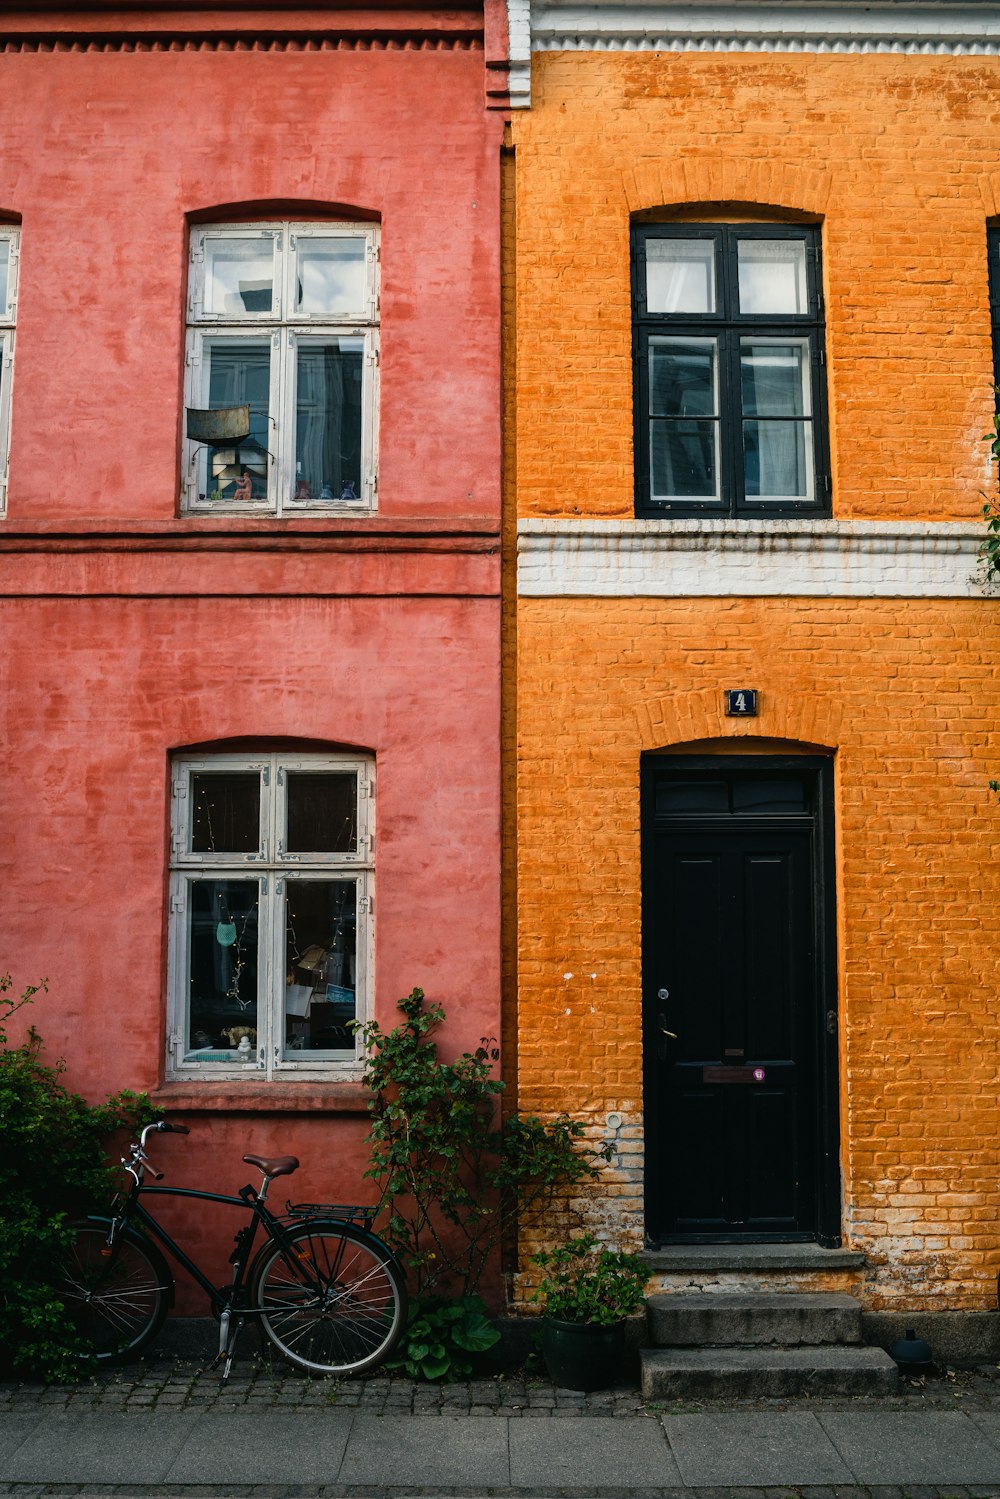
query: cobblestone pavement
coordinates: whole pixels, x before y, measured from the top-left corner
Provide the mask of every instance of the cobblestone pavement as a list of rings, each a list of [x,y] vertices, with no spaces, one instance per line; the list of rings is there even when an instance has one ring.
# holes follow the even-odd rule
[[[154,1357],[95,1375],[76,1384],[47,1386],[29,1382],[0,1381],[0,1413],[50,1408],[69,1411],[230,1410],[262,1408],[322,1408],[359,1409],[370,1415],[497,1415],[528,1418],[646,1416],[703,1411],[779,1409],[802,1410],[1000,1410],[1000,1366],[987,1365],[970,1370],[948,1369],[926,1380],[902,1380],[899,1395],[867,1397],[802,1396],[794,1399],[688,1400],[644,1405],[637,1387],[627,1386],[586,1394],[556,1388],[542,1378],[527,1375],[486,1378],[449,1385],[432,1385],[401,1378],[372,1377],[358,1380],[307,1379],[283,1363],[264,1358],[237,1362],[227,1384],[196,1360]]]

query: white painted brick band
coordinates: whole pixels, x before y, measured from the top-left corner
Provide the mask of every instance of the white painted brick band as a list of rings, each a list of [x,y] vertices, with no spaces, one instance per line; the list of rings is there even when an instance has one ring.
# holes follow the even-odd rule
[[[750,596],[837,597],[982,597],[983,589],[978,554],[983,539],[981,528],[969,524],[937,522],[894,523],[827,520],[684,520],[664,521],[522,520],[518,527],[518,593],[524,597],[569,596],[631,597]]]

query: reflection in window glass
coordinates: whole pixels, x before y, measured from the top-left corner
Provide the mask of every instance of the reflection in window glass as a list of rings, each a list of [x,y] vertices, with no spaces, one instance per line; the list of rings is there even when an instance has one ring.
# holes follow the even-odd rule
[[[783,314],[802,314],[808,311],[805,243],[798,240],[741,239],[738,243],[739,312],[752,315]]]
[[[804,341],[784,344],[746,339],[741,341],[741,376],[743,412],[745,416],[782,416],[797,417],[809,415],[808,349]]]
[[[299,1053],[308,1052],[313,1060],[356,1051],[350,1023],[357,1017],[356,994],[356,885],[354,881],[289,879],[286,883],[286,977],[283,1053],[285,1060],[306,1060]]]
[[[659,313],[714,313],[716,309],[714,260],[715,246],[712,240],[650,239],[646,245],[646,294],[648,311]]]
[[[649,339],[650,447],[652,489],[655,496],[712,498],[718,491],[718,395],[717,350],[715,340]]]
[[[353,853],[357,847],[357,774],[289,772],[287,780],[287,852]]]
[[[260,847],[260,773],[255,771],[251,773],[214,773],[196,772],[191,775],[191,851],[195,853],[256,853]]]
[[[210,498],[227,500],[263,499],[267,496],[271,362],[271,340],[266,337],[259,339],[212,339],[205,342],[208,407],[216,409],[247,405],[250,413],[250,433],[247,439],[226,448],[212,448],[208,454]]]
[[[767,417],[771,420],[743,420],[745,494],[760,497],[809,497],[813,470],[810,421],[786,419],[809,415],[809,393],[808,350],[803,342],[783,344],[745,340],[741,341],[741,379],[744,417]]]
[[[727,782],[702,780],[686,781],[658,781],[656,788],[656,813],[660,815],[729,813],[729,787]]]
[[[266,314],[273,310],[274,255],[272,240],[224,239],[207,239],[205,246],[205,313],[239,318],[248,314]]]
[[[298,341],[296,384],[296,436],[294,500],[361,500],[362,387],[364,342],[362,338],[332,336],[312,339],[303,338]]]
[[[759,781],[737,780],[733,787],[733,809],[736,813],[751,814],[775,813],[788,814],[805,813],[808,809],[805,783],[799,780],[764,779]]]
[[[197,880],[190,882],[188,907],[189,997],[185,1060],[196,1062],[257,1062],[258,935],[258,880]],[[245,1036],[248,1045],[240,1047]]]
[[[309,237],[298,240],[296,264],[297,273],[295,311],[307,314],[322,314],[342,316],[364,309],[366,300],[366,243],[363,238],[331,237]]]

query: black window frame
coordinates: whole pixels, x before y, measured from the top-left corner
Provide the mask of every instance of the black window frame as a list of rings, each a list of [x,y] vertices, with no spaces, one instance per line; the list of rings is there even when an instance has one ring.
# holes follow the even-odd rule
[[[987,262],[993,362],[993,378],[996,396],[996,409],[1000,412],[1000,226],[987,226]]]
[[[831,483],[829,459],[820,232],[818,226],[768,223],[694,223],[678,221],[633,223],[631,233],[631,266],[633,322],[633,390],[636,517],[643,518],[686,517],[755,518],[800,516],[827,517],[831,514]],[[719,352],[719,498],[654,498],[651,493],[649,371],[649,338],[667,334],[717,340]],[[813,458],[813,496],[766,499],[746,495],[742,446],[743,420],[740,371],[740,340],[748,336],[806,338],[810,352],[810,386]],[[707,239],[715,244],[716,310],[711,313],[651,313],[646,306],[646,248],[650,239]],[[738,310],[737,253],[738,240],[799,240],[806,246],[807,312],[794,314],[747,314]]]

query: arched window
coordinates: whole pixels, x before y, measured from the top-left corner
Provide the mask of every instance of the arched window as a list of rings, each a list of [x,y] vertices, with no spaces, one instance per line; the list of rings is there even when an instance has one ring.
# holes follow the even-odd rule
[[[281,222],[200,226],[192,229],[188,313],[184,506],[188,511],[298,513],[356,512],[376,508],[375,436],[378,329],[378,228],[373,223]]]
[[[358,1051],[352,1023],[370,1016],[371,926],[373,863],[373,762],[357,755],[266,753],[181,756],[172,764],[172,786],[168,1073],[174,1078],[325,1076],[355,1069]]]
[[[824,347],[818,229],[800,224],[638,223],[632,227],[636,511],[639,516],[761,516],[831,513],[825,415]]]

